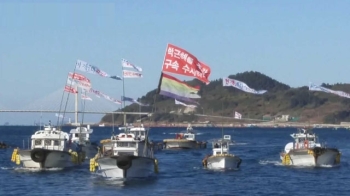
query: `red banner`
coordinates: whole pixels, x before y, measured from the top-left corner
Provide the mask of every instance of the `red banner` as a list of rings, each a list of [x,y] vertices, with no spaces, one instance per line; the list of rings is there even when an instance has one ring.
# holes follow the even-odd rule
[[[71,87],[66,85],[64,91],[71,93],[75,93],[74,94],[78,93],[77,90]]]
[[[203,63],[199,61],[196,57],[185,50],[174,45],[170,44],[168,44],[165,55],[162,71],[167,72],[188,76],[194,77],[198,79],[207,84],[210,83],[208,79],[211,72],[211,71],[210,67]]]
[[[88,83],[90,83],[90,80],[86,77],[83,75],[77,73],[73,73],[69,72],[69,78],[71,78],[75,80],[82,81]]]

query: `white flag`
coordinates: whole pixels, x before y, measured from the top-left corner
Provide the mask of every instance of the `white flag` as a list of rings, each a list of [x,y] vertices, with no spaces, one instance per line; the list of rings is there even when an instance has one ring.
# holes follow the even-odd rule
[[[82,71],[93,74],[95,74],[105,77],[110,77],[107,73],[101,70],[97,67],[89,64],[86,62],[81,60],[77,60],[76,65],[76,69]]]
[[[194,105],[189,105],[179,101],[178,102],[175,98],[175,104],[177,105],[181,105],[191,108],[195,108],[198,106]]]
[[[312,91],[320,91],[328,93],[331,93],[342,97],[349,98],[350,98],[350,94],[342,91],[337,91],[333,90],[317,85],[314,84],[310,82],[309,86],[309,90]]]
[[[243,116],[239,113],[235,111],[234,116],[235,119],[241,119],[242,117]]]
[[[251,88],[246,84],[245,83],[234,79],[226,78],[224,76],[223,81],[223,86],[231,86],[246,92],[254,94],[262,94],[268,91],[265,90],[256,90]]]
[[[140,72],[142,72],[142,68],[137,66],[136,66],[125,59],[122,59],[121,63],[122,61],[122,67],[127,68],[132,68]]]
[[[142,74],[134,71],[124,70],[123,71],[123,77],[126,78],[142,78],[143,76]]]

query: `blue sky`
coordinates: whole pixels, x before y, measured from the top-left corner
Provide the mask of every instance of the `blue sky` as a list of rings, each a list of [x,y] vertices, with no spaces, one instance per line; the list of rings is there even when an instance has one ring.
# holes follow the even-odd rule
[[[124,58],[143,68],[144,79],[128,79],[125,84],[125,96],[138,98],[157,86],[167,42],[172,43],[189,51],[212,68],[211,80],[246,71],[259,71],[279,81],[295,87],[306,85],[311,81],[317,84],[322,82],[331,83],[348,83],[350,40],[350,22],[349,1],[251,1],[247,0],[237,1],[230,0],[212,1],[189,1],[185,0],[169,1],[158,0],[148,1],[69,1],[4,1],[0,1],[0,89],[0,107],[9,109],[22,108],[64,87],[67,73],[73,70],[77,58],[86,61],[113,75],[121,75],[120,59]],[[85,74],[92,82],[94,88],[116,98],[122,96],[122,82],[89,74]],[[17,122],[32,123],[38,116],[17,118]],[[0,124],[11,118],[9,114],[0,114]],[[113,109],[118,109],[118,105],[112,105]]]

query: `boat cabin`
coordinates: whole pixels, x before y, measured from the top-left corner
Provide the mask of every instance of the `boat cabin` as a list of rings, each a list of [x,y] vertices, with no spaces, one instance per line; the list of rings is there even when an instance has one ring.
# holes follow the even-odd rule
[[[318,143],[317,138],[315,134],[310,132],[305,129],[299,129],[299,131],[300,132],[291,134],[291,137],[295,140],[293,144],[295,149],[311,148],[316,147],[320,147],[322,146]]]
[[[125,133],[130,133],[134,135],[136,139],[141,141],[145,140],[148,129],[146,129],[143,125],[142,123],[141,126],[137,127],[132,126],[126,127],[120,127],[119,130],[124,130]]]
[[[112,147],[113,155],[116,156],[123,155],[144,156],[148,156],[152,155],[153,157],[153,150],[147,142],[146,144],[145,139],[141,140],[142,136],[141,134],[141,138],[140,135],[135,135],[135,133],[144,132],[145,131],[136,130],[132,130],[134,131],[123,133],[121,133],[116,136],[112,136],[112,139],[111,139],[113,143]],[[143,135],[144,138],[146,136],[144,135]]]
[[[192,124],[188,124],[187,129],[186,127],[186,132],[189,133],[193,133],[194,131],[191,125]]]
[[[213,154],[213,155],[228,154],[229,154],[229,145],[231,142],[231,136],[229,135],[224,135],[223,139],[222,139],[215,141],[212,142]]]
[[[69,137],[68,133],[62,131],[50,126],[44,126],[43,130],[36,131],[31,137],[31,149],[38,148],[40,148],[52,150],[58,150],[63,151],[67,146],[68,148],[67,143],[68,143]]]
[[[72,142],[75,142],[80,143],[80,141],[86,144],[90,142],[89,137],[92,132],[93,134],[93,129],[90,129],[90,125],[86,126],[88,127],[78,127],[74,129],[71,129],[70,134],[70,135]]]

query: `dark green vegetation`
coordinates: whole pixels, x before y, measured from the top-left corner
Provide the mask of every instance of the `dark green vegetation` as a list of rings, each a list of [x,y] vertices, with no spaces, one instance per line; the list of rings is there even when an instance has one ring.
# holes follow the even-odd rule
[[[151,118],[144,117],[142,121],[163,122],[177,122],[203,120],[192,114],[199,114],[214,115],[232,117],[234,111],[240,112],[244,118],[259,119],[263,119],[268,120],[281,115],[291,115],[293,121],[321,123],[338,123],[342,121],[350,121],[350,99],[340,97],[332,94],[321,92],[309,91],[307,86],[296,88],[292,88],[285,84],[279,82],[261,73],[251,71],[228,76],[231,78],[239,80],[246,83],[250,87],[259,90],[267,90],[268,92],[262,95],[255,95],[241,91],[232,87],[222,87],[222,79],[214,80],[208,86],[197,80],[188,81],[188,85],[201,85],[200,95],[203,97],[197,100],[201,105],[191,112],[183,106],[175,105],[174,100],[160,95],[156,95],[156,89],[149,92],[144,96],[139,99],[140,102],[150,104],[152,107],[142,107],[142,112],[154,112]],[[332,85],[326,84],[322,84],[322,86],[335,90],[350,92],[350,84],[336,84]],[[135,112],[139,112],[139,106],[135,104],[126,107],[124,111]],[[136,122],[141,117],[137,115],[130,115],[126,117],[128,123]],[[101,122],[112,122],[112,115],[107,115],[102,118]],[[115,115],[115,119],[116,123],[120,124],[124,121],[122,115]]]

